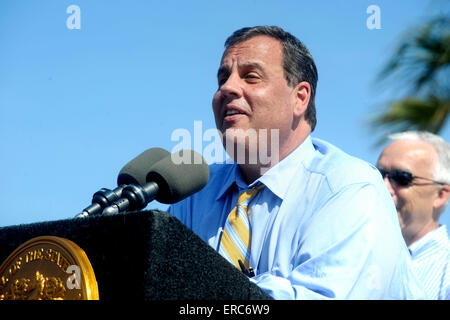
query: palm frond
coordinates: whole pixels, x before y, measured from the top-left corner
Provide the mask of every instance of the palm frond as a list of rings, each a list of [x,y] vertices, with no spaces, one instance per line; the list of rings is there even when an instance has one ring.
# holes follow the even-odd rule
[[[450,99],[441,97],[431,96],[426,99],[411,98],[407,98],[391,103],[387,111],[378,115],[370,121],[372,127],[386,129],[391,129],[390,132],[394,132],[410,130],[423,130],[438,133],[443,128],[450,113]],[[384,136],[378,143],[384,141]]]
[[[401,42],[397,50],[378,75],[377,80],[382,81],[398,77],[406,80],[404,81],[396,82],[410,87],[411,91],[419,91],[433,81],[436,74],[443,68],[450,65],[450,18],[444,16],[433,19],[423,26],[410,29]],[[415,72],[410,72],[412,68]]]

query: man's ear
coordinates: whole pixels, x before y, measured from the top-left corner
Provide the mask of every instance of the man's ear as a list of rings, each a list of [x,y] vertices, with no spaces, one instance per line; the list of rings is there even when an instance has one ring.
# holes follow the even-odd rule
[[[434,209],[436,209],[444,205],[446,205],[445,204],[449,198],[450,194],[450,186],[448,185],[444,185],[442,186],[441,186],[438,192],[438,195],[434,201],[433,204]]]
[[[296,85],[294,93],[295,94],[294,99],[295,99],[294,116],[299,117],[305,114],[306,111],[311,97],[311,87],[309,83],[305,81],[302,81]]]

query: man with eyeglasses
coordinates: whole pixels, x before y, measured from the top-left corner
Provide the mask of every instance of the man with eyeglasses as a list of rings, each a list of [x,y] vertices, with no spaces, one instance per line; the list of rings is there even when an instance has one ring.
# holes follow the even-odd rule
[[[446,208],[450,192],[450,145],[440,137],[428,132],[409,131],[388,136],[392,141],[383,151],[378,159],[377,166],[395,203],[403,236],[411,254],[417,275],[422,282],[430,298],[435,299],[450,299],[450,244],[447,233],[446,226],[439,224],[439,218]]]

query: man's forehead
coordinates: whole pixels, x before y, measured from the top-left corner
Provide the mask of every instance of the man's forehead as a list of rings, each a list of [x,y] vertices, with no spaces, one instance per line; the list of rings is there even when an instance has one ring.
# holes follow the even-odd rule
[[[430,152],[434,153],[434,148],[429,144],[425,142],[419,140],[407,139],[403,139],[401,140],[397,140],[392,142],[388,147],[392,149],[395,149],[402,153],[406,152],[411,153],[415,153],[419,154],[424,153],[430,153]]]
[[[421,141],[411,140],[397,140],[388,145],[382,154],[384,158],[396,163],[411,167],[427,167],[427,169],[432,165],[437,156],[436,152],[433,147],[426,143]]]
[[[231,64],[233,60],[239,60],[238,63],[258,63],[258,60],[267,60],[269,59],[275,61],[282,57],[282,48],[281,44],[277,39],[263,35],[258,35],[246,40],[234,44],[226,49],[222,56],[221,65]]]

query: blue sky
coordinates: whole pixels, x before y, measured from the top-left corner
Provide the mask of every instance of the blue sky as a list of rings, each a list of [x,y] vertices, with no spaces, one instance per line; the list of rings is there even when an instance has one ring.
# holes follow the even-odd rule
[[[331,142],[348,153],[374,164],[383,146],[373,146],[381,133],[368,127],[367,120],[383,108],[396,92],[376,85],[375,77],[394,50],[402,33],[409,27],[421,22],[432,12],[436,12],[445,1],[363,1],[240,0],[218,1],[105,1],[101,0],[41,1],[7,0],[0,3],[0,165],[2,172],[0,186],[0,226],[71,218],[89,204],[93,193],[103,187],[114,189],[118,173],[124,164],[148,148],[158,146],[171,151],[180,142],[171,140],[172,132],[181,128],[193,133],[194,121],[201,121],[204,131],[215,127],[211,107],[212,97],[217,87],[216,74],[225,39],[239,27],[259,25],[279,25],[302,40],[310,50],[318,67],[319,79],[316,99],[318,123],[313,135]],[[374,4],[380,8],[381,29],[368,30],[366,23],[369,16],[365,9]],[[65,11],[71,4],[80,7],[81,29],[68,29],[66,23],[70,15]],[[450,213],[446,211],[440,221],[449,225]],[[449,142],[450,130],[447,125],[441,135]],[[147,207],[165,209],[165,205],[154,202]]]

